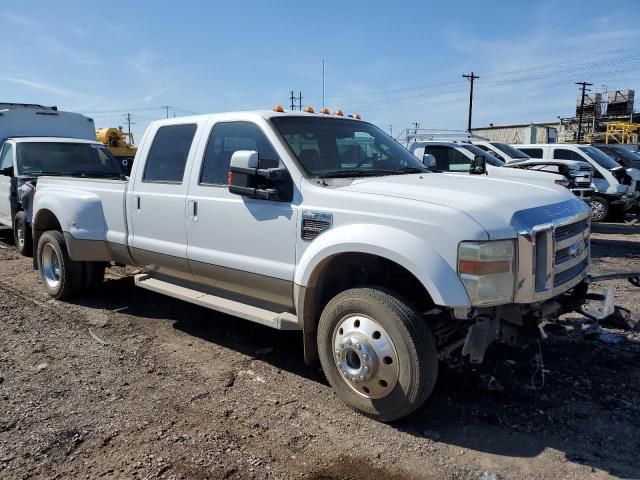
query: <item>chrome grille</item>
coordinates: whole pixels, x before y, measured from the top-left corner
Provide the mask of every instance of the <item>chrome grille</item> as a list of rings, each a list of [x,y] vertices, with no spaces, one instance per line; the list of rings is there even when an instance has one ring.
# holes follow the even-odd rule
[[[518,212],[513,223],[519,227],[518,244],[518,262],[515,299],[515,303],[530,303],[547,300],[572,288],[585,278],[589,262],[590,210],[587,206],[577,202],[565,202],[565,203]],[[558,213],[567,213],[562,219],[558,220]]]
[[[566,225],[559,226],[555,228],[554,234],[554,238],[557,243],[561,241],[579,234],[589,227],[589,219],[584,219],[578,222]]]
[[[577,264],[555,275],[554,280],[554,289],[568,282],[573,279],[587,268],[588,264],[588,258],[585,258]]]

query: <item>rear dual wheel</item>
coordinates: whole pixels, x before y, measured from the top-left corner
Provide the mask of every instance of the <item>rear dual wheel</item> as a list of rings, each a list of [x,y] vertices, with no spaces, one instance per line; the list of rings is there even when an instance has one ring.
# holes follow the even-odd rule
[[[33,252],[33,244],[31,228],[27,221],[27,215],[25,211],[20,211],[16,213],[14,221],[14,243],[17,250],[22,256],[31,256]]]
[[[61,300],[69,298],[76,294],[83,288],[94,288],[100,285],[104,279],[105,264],[101,262],[81,262],[71,260],[68,255],[64,235],[58,231],[47,231],[39,238],[37,253],[37,262],[43,285],[47,293],[53,297]]]
[[[372,418],[382,421],[391,421],[407,415],[421,406],[431,394],[436,383],[438,368],[438,359],[434,339],[425,322],[415,311],[395,295],[373,288],[359,288],[345,291],[333,298],[324,309],[318,325],[318,349],[323,370],[330,384],[343,401],[356,410]]]

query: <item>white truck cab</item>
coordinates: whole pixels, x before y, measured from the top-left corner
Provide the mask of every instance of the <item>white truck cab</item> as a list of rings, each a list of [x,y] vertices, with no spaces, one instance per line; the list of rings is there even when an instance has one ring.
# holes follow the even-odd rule
[[[537,186],[479,175],[460,176],[432,172],[397,142],[371,123],[338,115],[286,112],[277,107],[274,111],[239,112],[176,118],[152,122],[143,137],[129,179],[41,177],[34,203],[33,232],[37,266],[46,292],[62,300],[102,282],[105,266],[113,262],[142,268],[134,283],[140,287],[275,328],[302,330],[306,362],[319,359],[328,381],[343,401],[358,411],[382,421],[397,419],[415,410],[430,396],[437,379],[439,361],[460,353],[476,363],[483,361],[488,346],[496,341],[519,346],[539,341],[539,323],[576,308],[588,288],[590,208],[564,188]]]
[[[55,174],[55,168],[46,165],[60,160],[60,148],[74,148],[71,146],[57,147],[55,151],[46,152],[46,146],[66,142],[70,138],[96,143],[94,123],[92,119],[80,114],[61,111],[54,107],[31,104],[0,103],[0,223],[13,229],[15,245],[19,252],[25,255],[31,255],[31,203],[37,177],[42,175],[30,166],[32,162],[41,162],[40,170]],[[69,173],[68,169],[61,172]],[[45,137],[47,143],[42,143]]]
[[[83,177],[114,178],[122,178],[122,172],[117,162],[106,147],[95,140],[55,137],[17,137],[5,139],[0,149],[0,224],[13,229],[15,246],[20,253],[27,256],[32,254],[31,224],[33,199],[39,177],[44,175],[77,176]]]
[[[607,219],[614,209],[624,213],[631,209],[638,196],[636,185],[639,179],[638,171],[634,169],[627,170],[605,153],[590,145],[568,144],[525,144],[514,146],[533,158],[544,158],[581,161],[589,163],[593,169],[593,181],[596,191],[591,201],[594,221],[601,221]]]

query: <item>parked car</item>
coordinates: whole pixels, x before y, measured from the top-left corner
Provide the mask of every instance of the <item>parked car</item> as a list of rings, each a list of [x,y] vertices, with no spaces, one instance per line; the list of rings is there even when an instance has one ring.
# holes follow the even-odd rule
[[[605,220],[614,209],[621,213],[629,212],[636,198],[636,186],[637,180],[634,175],[601,151],[589,145],[565,144],[530,144],[528,145],[514,145],[519,149],[533,158],[547,158],[582,161],[589,162],[593,169],[593,181],[596,191],[591,201],[593,222]]]
[[[476,157],[483,157],[486,163],[486,172],[489,177],[521,182],[546,187],[553,187],[558,186],[567,187],[569,183],[563,175],[546,172],[539,172],[506,167],[506,163],[498,159],[493,155],[468,142],[431,140],[415,142],[409,146],[409,151],[429,166],[443,172],[459,174],[469,174],[471,165]]]
[[[85,178],[119,178],[123,175],[119,165],[105,146],[96,141],[53,137],[19,137],[5,139],[0,152],[0,224],[13,228],[14,239],[17,250],[24,255],[31,255],[33,244],[31,238],[32,204],[38,178],[45,175],[79,176]]]
[[[554,187],[554,175],[534,172],[533,176],[549,175],[550,188],[497,179],[495,175],[454,175],[432,172],[381,129],[359,119],[309,113],[287,113],[278,108],[273,111],[241,112],[175,118],[152,122],[144,135],[129,179],[88,179],[77,177],[40,177],[34,205],[33,240],[37,247],[36,262],[46,293],[63,300],[101,281],[108,261],[145,268],[134,280],[137,286],[275,328],[301,330],[306,362],[319,359],[327,379],[340,398],[359,412],[386,422],[413,412],[429,397],[437,380],[439,360],[461,352],[475,363],[482,362],[488,346],[496,342],[518,345],[535,344],[541,337],[540,323],[575,308],[586,295],[589,263],[590,208],[565,189]],[[475,164],[481,172],[484,157],[478,157]]]
[[[589,203],[595,191],[594,185],[592,183],[593,170],[590,165],[586,162],[572,160],[552,159],[533,159],[520,150],[508,144],[499,142],[493,142],[470,136],[469,142],[490,153],[506,163],[510,167],[555,173],[563,175],[568,181],[567,187],[577,196]]]

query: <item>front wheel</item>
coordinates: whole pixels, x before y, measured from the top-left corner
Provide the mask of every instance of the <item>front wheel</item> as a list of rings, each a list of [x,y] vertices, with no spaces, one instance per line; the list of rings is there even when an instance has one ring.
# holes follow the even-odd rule
[[[604,198],[595,196],[591,199],[592,221],[597,222],[603,221],[609,214],[609,203]]]
[[[16,213],[14,221],[14,241],[17,251],[24,256],[31,256],[33,251],[33,242],[31,229],[27,221],[27,217],[26,212],[20,211]]]
[[[37,253],[37,262],[43,285],[48,294],[57,299],[66,299],[76,294],[82,285],[82,267],[81,263],[70,259],[67,252],[64,236],[60,231],[47,231],[39,238]]]
[[[391,421],[407,415],[421,406],[431,394],[436,383],[438,368],[438,359],[434,339],[424,320],[412,309],[396,296],[374,288],[357,288],[340,293],[327,304],[322,313],[318,327],[318,350],[323,370],[329,382],[338,395],[347,405],[364,414],[379,421]]]

